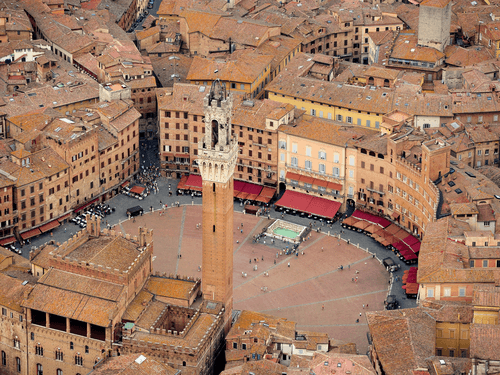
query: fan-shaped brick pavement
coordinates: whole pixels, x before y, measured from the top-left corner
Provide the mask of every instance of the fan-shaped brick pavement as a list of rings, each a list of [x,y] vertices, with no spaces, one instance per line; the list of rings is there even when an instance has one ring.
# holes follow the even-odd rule
[[[253,242],[253,235],[259,232],[271,222],[265,218],[235,212],[234,219],[234,308],[254,310],[288,318],[298,323],[297,329],[326,332],[333,338],[356,343],[360,354],[367,351],[367,328],[364,312],[371,310],[381,310],[388,290],[389,275],[381,264],[368,253],[326,234],[313,232],[308,240],[301,244],[299,256],[275,255],[285,245]],[[201,205],[169,208],[163,216],[157,211],[124,222],[115,228],[127,233],[136,234],[138,226],[145,226],[154,230],[154,271],[201,277],[198,268],[201,264],[202,231],[195,226],[201,222]],[[343,271],[337,268],[343,264]]]

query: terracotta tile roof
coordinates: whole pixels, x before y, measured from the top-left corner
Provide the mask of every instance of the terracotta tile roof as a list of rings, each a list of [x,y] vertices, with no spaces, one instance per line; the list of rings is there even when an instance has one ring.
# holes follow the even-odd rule
[[[89,296],[88,295],[61,289],[41,284],[37,284],[27,298],[23,302],[21,306],[81,321],[97,325],[101,327],[109,327],[118,312],[118,303],[111,301]]]
[[[71,73],[74,76],[70,76],[59,69],[54,70],[59,75],[54,86],[45,84],[45,85],[28,90],[17,96],[11,96],[4,98],[7,104],[1,108],[8,116],[14,116],[45,107],[57,108],[63,106],[88,100],[98,100],[99,95],[98,90],[98,83],[89,77],[83,74],[75,72]],[[58,82],[64,84],[64,87],[57,87]],[[66,84],[72,82],[71,87]]]
[[[272,334],[283,339],[293,340],[295,337],[295,322],[288,321],[284,318],[280,318],[273,316],[252,311],[243,310],[236,321],[231,328],[226,339],[238,337],[247,331],[251,330],[252,337],[256,336],[268,339],[267,338]],[[262,321],[264,321],[268,326],[263,325]]]
[[[24,280],[18,279],[8,276],[3,273],[0,273],[0,285],[2,285],[2,288],[0,288],[0,306],[2,306],[20,313],[23,313],[22,303],[26,295],[32,290],[33,286],[32,284],[22,285]]]
[[[156,344],[161,344],[186,347],[196,348],[205,334],[209,331],[211,326],[216,320],[216,316],[208,313],[200,313],[199,317],[186,333],[185,337],[177,336],[150,334],[146,332],[140,332],[136,331],[132,336],[132,339],[142,340]]]
[[[156,88],[156,81],[154,77],[155,76],[145,76],[147,77],[136,79],[134,79],[127,82],[127,85],[132,89],[152,88]]]
[[[497,360],[500,352],[500,325],[482,324],[472,323],[470,329],[470,358],[479,358],[485,360]]]
[[[368,140],[372,140],[380,134],[377,130],[352,126],[346,126],[345,124],[330,120],[319,118],[315,116],[304,115],[299,119],[295,120],[295,123],[291,125],[281,125],[279,131],[283,133],[314,140],[343,147],[347,144],[352,147],[357,145],[357,141]]]
[[[226,60],[206,58],[195,56],[192,62],[186,79],[192,81],[212,81],[219,79],[222,81],[233,82],[254,83],[259,77],[270,65],[274,56],[257,54],[251,51],[241,50],[226,56]]]
[[[196,282],[192,281],[181,280],[164,278],[158,277],[151,277],[148,281],[145,287],[148,291],[157,296],[174,298],[178,299],[187,300],[190,298],[191,292],[196,285]]]
[[[268,360],[263,360],[257,361],[251,361],[247,362],[242,365],[222,372],[221,375],[237,374],[240,375],[248,375],[252,373],[256,375],[280,375],[288,372],[288,367],[278,363]]]
[[[265,99],[266,100],[253,100],[254,106],[252,107],[244,106],[241,102],[237,102],[233,107],[234,111],[232,118],[232,125],[248,126],[249,122],[252,121],[252,127],[258,129],[266,129],[266,118],[276,120],[280,119],[294,109],[293,105],[283,103]]]
[[[123,375],[173,375],[177,374],[178,370],[173,368],[168,365],[156,360],[147,354],[134,353],[134,354],[123,355],[112,357],[108,357],[99,365],[95,366],[95,368],[92,372],[93,375],[114,375],[118,374]]]
[[[193,84],[179,83],[175,83],[172,90],[171,88],[167,89],[157,89],[157,104],[159,109],[162,110],[183,111],[192,114],[196,114],[203,115],[203,100],[210,88],[205,86],[198,86]]]
[[[55,288],[78,293],[106,300],[117,302],[120,298],[125,290],[125,286],[93,278],[52,268],[39,279],[38,283]]]
[[[98,138],[98,147],[99,151],[102,151],[118,143],[118,139],[107,130],[103,127],[101,126],[99,127]]]
[[[109,127],[108,130],[115,134],[115,132],[120,132],[132,124],[142,116],[135,108],[131,100],[116,100],[111,102],[97,103],[91,107],[89,109],[98,113],[103,119],[103,127]]]
[[[451,0],[424,0],[419,4],[422,6],[427,6],[432,7],[443,8],[449,4]]]
[[[47,177],[49,177],[62,172],[70,167],[68,163],[51,148],[46,148],[31,154],[31,169],[37,169]]]
[[[427,225],[426,232],[421,245],[419,256],[419,267],[417,277],[418,284],[435,283],[477,283],[500,282],[500,278],[495,269],[485,268],[466,268],[462,260],[468,253],[468,249],[466,245],[460,242],[455,242],[454,236],[459,236],[463,239],[464,227],[466,223],[456,220],[449,216],[436,221]]]
[[[356,110],[361,110],[375,114],[384,114],[390,112],[393,108],[394,90],[386,88],[380,88],[376,90],[371,90],[370,87],[363,87],[344,84],[337,82],[324,81],[309,77],[304,76],[314,62],[309,55],[299,54],[288,64],[286,71],[282,71],[277,77],[266,86],[266,91],[275,93],[278,95],[286,95],[292,97],[296,97],[310,101]]]
[[[367,34],[372,40],[375,45],[381,45],[388,42],[392,40],[393,37],[395,32],[392,30],[383,30],[385,31],[374,32],[370,32]]]
[[[499,139],[498,135],[489,129],[485,128],[484,126],[478,125],[465,125],[465,131],[467,135],[468,135],[472,142],[476,143],[487,142],[491,142],[498,141]]]
[[[156,27],[152,27],[143,31],[136,31],[136,37],[139,41],[160,33],[160,27],[158,26],[154,26]]]
[[[220,13],[213,13],[199,10],[191,9],[187,9],[179,13],[180,17],[185,18],[188,28],[188,33],[192,33],[199,32],[205,35],[210,36],[217,23],[222,16]],[[161,14],[159,9],[158,14]]]
[[[152,54],[179,53],[180,49],[180,44],[175,44],[162,41],[151,46],[147,46],[146,48],[146,52],[151,55]],[[155,60],[152,59],[152,62],[154,68],[155,66]],[[155,56],[151,56],[152,58]],[[176,72],[178,75],[177,71]]]
[[[122,317],[122,320],[127,321],[135,322],[147,307],[153,297],[153,295],[147,291],[141,290],[134,299],[127,307]]]
[[[370,332],[377,355],[385,374],[390,375],[413,375],[414,370],[427,368],[426,358],[434,355],[435,347],[435,320],[421,308],[414,308],[410,309],[373,312],[367,312],[366,316],[368,323]]]
[[[148,304],[148,305],[140,316],[138,321],[136,322],[136,326],[143,328],[146,330],[150,330],[156,323],[158,318],[163,311],[167,308],[168,304],[158,301],[154,300]]]
[[[276,69],[279,64],[287,55],[301,44],[300,40],[282,35],[274,36],[268,39],[263,43],[256,48],[256,52],[263,55],[269,55],[274,57],[271,63],[271,68],[272,70]]]
[[[472,305],[474,306],[495,307],[500,307],[500,287],[492,285],[484,284],[478,284],[474,285]]]
[[[79,262],[85,262],[90,264],[101,265],[105,271],[106,267],[110,267],[112,271],[116,269],[120,271],[127,271],[129,266],[133,263],[139,254],[138,245],[121,237],[113,237],[101,236],[97,238],[90,238],[88,241],[77,247],[66,255],[66,257]],[[61,248],[55,250],[56,254],[65,250]],[[115,255],[119,253],[119,258]]]
[[[378,137],[373,136],[366,139],[361,140],[355,145],[358,149],[362,148],[376,152],[378,154],[387,155],[387,142],[389,137],[386,135],[382,136],[376,136]]]
[[[480,46],[476,46],[465,48],[458,46],[452,45],[454,46],[448,46],[445,51],[446,57],[446,63],[450,65],[466,67],[464,66],[470,66],[483,61],[491,59],[493,57],[488,49],[484,47]]]
[[[450,208],[452,215],[460,215],[473,214],[477,215],[479,212],[478,207],[473,203],[450,203]]]
[[[359,375],[375,375],[376,372],[367,355],[359,355],[335,353],[323,353],[315,352],[308,367],[317,375],[326,375],[337,374],[342,375],[346,374]]]
[[[385,79],[394,80],[401,74],[401,70],[392,69],[381,67],[375,65],[371,65],[363,74],[367,77],[371,77]]]
[[[492,221],[496,221],[495,214],[495,213],[490,204],[482,204],[477,206],[479,211],[479,213],[477,218],[478,222]]]
[[[469,92],[469,94],[460,92],[453,92],[451,93],[453,100],[453,113],[456,115],[471,113],[491,112],[495,112],[500,111],[500,105],[496,99],[494,94],[487,93],[483,93],[475,94]]]
[[[397,38],[392,51],[390,57],[398,59],[427,62],[437,64],[443,59],[445,55],[436,49],[429,47],[418,45],[418,38],[415,32],[410,32],[406,31],[400,33]]]
[[[463,134],[459,134],[454,137],[447,140],[451,145],[451,150],[457,153],[474,148],[474,145],[469,138],[465,133],[461,133]]]

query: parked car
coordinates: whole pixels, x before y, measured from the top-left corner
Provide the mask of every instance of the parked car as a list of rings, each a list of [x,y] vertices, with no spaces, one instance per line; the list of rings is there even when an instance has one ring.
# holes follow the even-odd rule
[[[142,215],[143,213],[143,208],[139,206],[135,206],[128,209],[127,208],[126,214],[131,217],[136,217],[134,216]]]
[[[399,269],[399,265],[396,264],[392,258],[388,257],[382,260],[383,265],[385,266],[387,271],[392,272],[397,271],[395,270]]]
[[[385,307],[387,310],[398,309],[399,305],[395,295],[388,295],[386,300],[384,302]]]

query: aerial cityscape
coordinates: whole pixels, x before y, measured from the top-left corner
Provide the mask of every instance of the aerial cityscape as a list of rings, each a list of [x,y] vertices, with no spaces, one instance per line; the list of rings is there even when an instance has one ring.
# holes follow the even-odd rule
[[[500,1],[481,0],[0,0],[0,375],[149,375],[500,375],[500,221],[500,159]]]

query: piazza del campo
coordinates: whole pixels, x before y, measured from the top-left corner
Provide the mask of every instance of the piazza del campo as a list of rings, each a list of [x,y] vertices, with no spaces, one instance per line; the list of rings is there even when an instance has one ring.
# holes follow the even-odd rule
[[[500,375],[500,221],[500,168],[500,1],[489,0],[0,0],[0,374],[10,375],[332,375]]]

